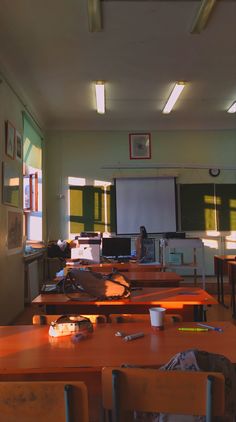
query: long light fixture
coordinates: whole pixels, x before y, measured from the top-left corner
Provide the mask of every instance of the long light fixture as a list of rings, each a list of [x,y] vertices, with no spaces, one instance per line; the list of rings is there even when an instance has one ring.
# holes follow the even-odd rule
[[[214,7],[216,3],[216,0],[202,0],[196,16],[192,25],[190,32],[193,33],[200,33],[206,26]]]
[[[87,0],[88,14],[89,31],[92,32],[97,32],[102,31],[102,15],[101,4],[101,0]]]
[[[234,102],[233,103],[227,111],[229,113],[236,113],[236,101]]]
[[[104,82],[100,81],[97,81],[95,84],[96,99],[96,103],[97,111],[99,114],[104,114],[105,112],[105,86]]]
[[[163,110],[162,113],[166,114],[170,113],[172,109],[180,95],[186,84],[185,82],[177,82],[174,87],[171,93]]]

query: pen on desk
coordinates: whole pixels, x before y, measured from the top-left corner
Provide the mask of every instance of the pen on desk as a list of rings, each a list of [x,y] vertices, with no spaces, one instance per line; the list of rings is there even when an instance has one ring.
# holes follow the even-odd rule
[[[207,328],[207,329],[221,332],[224,330],[222,328],[216,327],[209,325],[200,323],[196,324],[199,325],[199,326]]]
[[[141,333],[137,333],[129,335],[128,335],[124,337],[123,338],[124,341],[130,341],[135,339],[140,338],[144,336],[144,333],[140,332]]]
[[[180,331],[192,331],[197,332],[208,331],[208,328],[204,328],[192,327],[181,328],[183,327],[177,329]]]

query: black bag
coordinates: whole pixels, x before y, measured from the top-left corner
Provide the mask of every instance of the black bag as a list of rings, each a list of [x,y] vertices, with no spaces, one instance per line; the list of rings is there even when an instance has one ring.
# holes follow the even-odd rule
[[[89,270],[72,269],[68,272],[67,281],[69,276],[71,283],[81,289],[89,295],[89,296],[94,298],[94,300],[103,300],[105,299],[110,300],[115,299],[126,298],[130,296],[131,287],[130,282],[124,275],[116,271],[106,275],[96,272]],[[66,294],[66,288],[65,291]]]

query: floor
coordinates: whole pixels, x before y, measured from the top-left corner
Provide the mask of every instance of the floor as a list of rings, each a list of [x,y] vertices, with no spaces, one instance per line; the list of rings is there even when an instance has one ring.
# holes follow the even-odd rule
[[[219,304],[212,306],[208,306],[206,311],[207,317],[207,321],[223,321],[227,320],[231,321],[236,324],[236,320],[232,319],[232,312],[230,304],[231,300],[230,294],[230,287],[226,281],[225,284],[225,303],[227,306],[227,308]],[[32,318],[35,313],[43,313],[43,309],[39,312],[33,305],[26,305],[24,310],[12,324],[13,325],[17,325],[32,324]],[[215,297],[217,292],[217,285],[216,281],[214,277],[209,277],[206,281],[206,290]],[[181,286],[194,286],[193,281],[191,277],[187,277],[181,284]],[[200,281],[197,286],[201,287]]]

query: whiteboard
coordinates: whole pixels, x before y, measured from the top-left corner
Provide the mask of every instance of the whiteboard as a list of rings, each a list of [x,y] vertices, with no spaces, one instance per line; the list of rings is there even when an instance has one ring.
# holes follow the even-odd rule
[[[118,178],[115,180],[116,192],[116,210],[117,234],[137,234],[141,225],[145,226],[148,233],[176,232],[176,200],[175,177],[153,177],[151,178]]]

